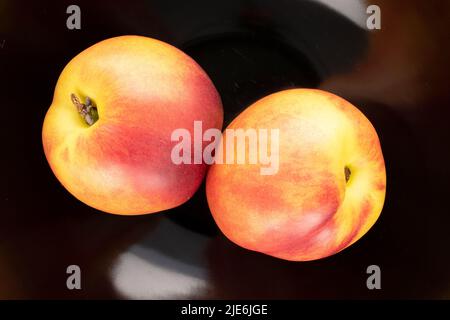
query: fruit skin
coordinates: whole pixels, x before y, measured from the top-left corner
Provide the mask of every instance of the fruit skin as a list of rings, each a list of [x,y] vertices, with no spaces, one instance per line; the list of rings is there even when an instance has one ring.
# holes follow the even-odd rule
[[[315,260],[332,255],[349,246],[362,237],[372,226],[380,215],[385,198],[386,184],[385,166],[379,140],[375,130],[367,118],[355,107],[343,99],[325,91],[309,89],[294,89],[276,93],[259,100],[241,113],[227,128],[279,129],[279,172],[274,175],[260,175],[260,165],[214,164],[208,172],[206,188],[208,203],[215,220],[221,230],[230,240],[243,247],[283,259],[295,261]],[[351,171],[350,179],[346,182],[345,171],[346,165]]]
[[[172,148],[171,133],[178,127],[192,131],[193,120],[203,120],[203,128],[222,128],[223,110],[219,95],[210,79],[197,63],[178,49],[158,40],[139,36],[122,36],[102,41],[88,48],[72,59],[62,72],[57,83],[53,100],[44,120],[42,135],[44,151],[51,168],[58,179],[69,192],[87,205],[109,213],[126,215],[151,213],[175,207],[185,202],[195,193],[206,173],[206,165],[176,165],[172,163],[170,153]],[[90,126],[84,122],[71,100],[72,92],[83,102],[88,96],[98,107],[99,120]]]

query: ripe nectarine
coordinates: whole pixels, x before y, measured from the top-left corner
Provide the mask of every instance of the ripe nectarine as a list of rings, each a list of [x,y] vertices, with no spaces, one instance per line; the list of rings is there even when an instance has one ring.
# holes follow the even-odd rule
[[[258,101],[246,109],[226,129],[279,129],[279,171],[273,175],[264,175],[260,173],[261,164],[213,164],[207,175],[207,196],[210,209],[220,229],[230,240],[243,247],[287,260],[301,261],[319,259],[336,253],[349,246],[363,236],[372,226],[380,214],[384,202],[386,187],[385,165],[377,133],[367,118],[354,106],[340,97],[320,90],[296,89],[275,93]]]
[[[122,36],[100,42],[83,51],[68,63],[62,72],[56,86],[53,101],[44,120],[42,137],[45,154],[52,170],[61,183],[79,200],[97,209],[114,214],[142,214],[156,212],[177,206],[188,200],[198,188],[206,172],[206,164],[175,165],[171,159],[171,133],[178,128],[190,128],[195,120],[202,121],[204,128],[222,128],[223,112],[220,98],[212,82],[200,66],[184,53],[172,46],[160,41],[140,36]]]

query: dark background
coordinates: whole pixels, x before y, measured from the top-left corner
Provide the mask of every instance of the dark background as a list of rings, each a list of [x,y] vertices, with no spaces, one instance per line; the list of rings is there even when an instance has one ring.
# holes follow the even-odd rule
[[[382,30],[368,32],[332,10],[314,2],[297,0],[227,1],[178,1],[172,0],[75,2],[59,1],[20,2],[7,0],[0,3],[0,87],[2,142],[0,157],[2,172],[0,216],[0,298],[82,298],[339,298],[394,298],[433,299],[450,298],[449,211],[450,146],[448,73],[450,69],[449,38],[450,4],[446,1],[371,1],[382,9]],[[145,216],[127,217],[104,214],[86,206],[71,196],[57,181],[46,162],[41,143],[41,128],[58,76],[68,61],[82,50],[103,39],[124,34],[136,34],[153,37],[178,46],[194,58],[207,71],[220,93],[224,104],[226,124],[244,108],[261,97],[282,89],[297,87],[323,88],[338,94],[357,105],[371,121],[379,133],[387,166],[388,186],[385,206],[379,221],[360,241],[338,254],[322,260],[299,263],[284,261],[240,248],[229,241],[218,231],[209,213],[203,187],[183,206],[169,211]],[[72,264],[80,265],[82,272],[82,290],[67,290],[66,285],[66,267]],[[368,290],[366,268],[372,264],[380,265],[382,274],[382,290]],[[66,9],[71,3],[81,6],[82,30],[68,30]]]

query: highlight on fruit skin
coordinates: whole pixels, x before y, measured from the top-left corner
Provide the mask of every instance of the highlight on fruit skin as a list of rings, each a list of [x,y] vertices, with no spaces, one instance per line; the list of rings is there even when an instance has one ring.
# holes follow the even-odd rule
[[[315,260],[335,254],[356,242],[373,226],[382,211],[386,189],[386,176],[384,160],[378,136],[370,121],[354,106],[346,100],[325,91],[310,89],[292,89],[270,95],[256,102],[241,113],[227,128],[245,130],[250,128],[279,129],[279,172],[273,175],[260,175],[261,164],[214,164],[208,171],[206,187],[208,204],[217,224],[226,237],[242,247],[286,260],[299,261]]]
[[[52,103],[45,117],[42,132],[42,139],[45,155],[54,174],[69,192],[87,205],[108,213],[128,215],[152,213],[176,207],[189,199],[199,187],[206,173],[206,165],[175,165],[171,160],[171,133],[178,128],[191,128],[195,120],[201,120],[204,128],[221,128],[223,119],[222,105],[218,92],[205,72],[194,60],[178,49],[164,42],[142,36],[121,36],[102,41],[86,49],[71,60],[63,70],[57,82]]]

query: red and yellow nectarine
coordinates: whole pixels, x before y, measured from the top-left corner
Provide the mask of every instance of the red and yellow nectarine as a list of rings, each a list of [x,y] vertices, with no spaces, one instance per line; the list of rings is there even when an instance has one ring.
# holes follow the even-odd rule
[[[97,209],[114,214],[142,214],[156,212],[177,206],[188,200],[198,188],[206,172],[206,165],[175,165],[171,160],[171,133],[178,128],[190,128],[195,120],[202,121],[204,128],[222,128],[223,112],[220,98],[210,79],[197,63],[175,47],[154,39],[136,36],[122,36],[100,42],[83,51],[69,62],[61,74],[56,86],[53,101],[44,120],[42,137],[45,154],[53,172],[59,180],[76,198]]]
[[[385,165],[377,133],[367,118],[354,106],[340,97],[320,90],[304,89],[294,89],[280,92],[261,99],[242,112],[226,129],[279,129],[279,171],[273,175],[260,175],[260,165],[250,164],[213,164],[207,175],[207,193],[208,203],[215,220],[222,231],[230,240],[243,247],[287,260],[301,261],[319,259],[336,253],[360,239],[372,226],[379,216],[383,206],[386,188]]]

